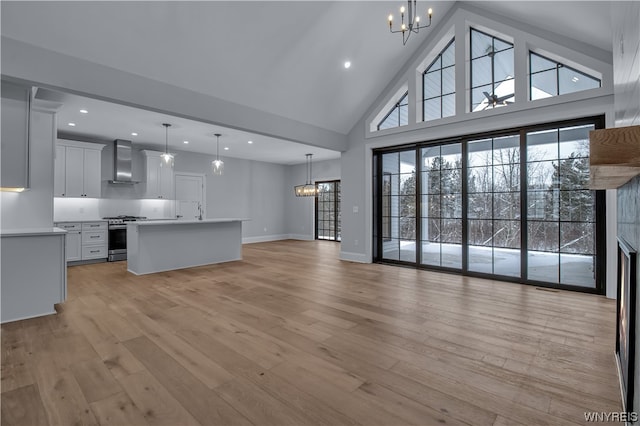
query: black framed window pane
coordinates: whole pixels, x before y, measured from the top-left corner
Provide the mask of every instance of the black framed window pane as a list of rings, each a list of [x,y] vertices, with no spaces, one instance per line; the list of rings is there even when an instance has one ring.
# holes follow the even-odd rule
[[[490,95],[493,91],[493,85],[491,84],[486,85],[471,89],[471,93],[472,111],[484,110],[488,107],[487,98],[485,94],[486,93]]]
[[[553,190],[559,188],[559,176],[556,174],[559,167],[559,161],[542,161],[540,162],[532,162],[527,164],[527,185],[530,190]]]
[[[511,193],[495,193],[493,197],[493,217],[497,219],[519,220],[521,218],[520,209],[520,192],[513,192]]]
[[[476,58],[481,56],[485,56],[489,53],[493,51],[493,42],[492,37],[477,30],[471,29],[471,59]]]
[[[482,139],[480,140],[472,141],[467,144],[468,148],[468,167],[472,167],[485,166],[492,165],[492,161],[493,156],[492,151],[492,139]]]
[[[491,219],[493,216],[492,207],[492,203],[493,195],[490,193],[475,193],[468,195],[468,203],[467,212],[468,218],[473,219]]]
[[[535,221],[528,221],[527,242],[528,249],[534,251],[555,252],[559,252],[559,222]]]
[[[454,116],[455,114],[455,94],[450,94],[442,97],[442,118],[447,117]]]
[[[400,260],[400,240],[396,238],[393,238],[386,241],[383,241],[382,246],[383,254],[383,258],[391,260]]]
[[[403,105],[399,106],[399,126],[403,126],[408,124],[408,105]]]
[[[441,149],[442,163],[442,169],[460,169],[462,166],[461,162],[462,156],[462,144],[458,143],[443,145]]]
[[[509,49],[505,50],[495,53],[493,57],[494,67],[494,71],[493,76],[495,80],[493,81],[501,81],[509,79],[515,77],[514,66],[514,48]]]
[[[492,69],[492,58],[488,56],[484,56],[473,60],[471,64],[472,70],[472,76],[471,83],[473,88],[485,85],[489,85],[493,82]]]
[[[446,218],[462,218],[462,194],[458,193],[453,193],[451,194],[444,194],[440,197],[441,213],[441,217]]]
[[[595,256],[570,254],[560,253],[560,283],[590,288],[595,288],[596,281],[595,278]]]
[[[444,243],[450,243],[460,245],[462,242],[462,219],[442,219],[441,224],[441,228],[440,241]]]
[[[554,129],[550,130],[546,130],[537,132],[531,132],[526,135],[527,153],[527,162],[538,161],[553,160],[558,158],[559,153],[558,150],[558,129]]]
[[[440,195],[436,194],[430,194],[428,195],[422,195],[422,200],[421,211],[422,217],[438,218],[442,216],[441,204],[440,199]]]
[[[493,167],[493,192],[516,192],[520,190],[520,164],[502,164]]]
[[[492,166],[486,167],[477,167],[469,168],[468,171],[467,185],[469,193],[492,192],[493,190],[493,181]]]
[[[441,86],[441,72],[438,70],[427,73],[424,76],[424,88],[425,98],[430,98],[442,95]]]
[[[393,153],[387,153],[382,156],[382,163],[383,173],[397,174],[400,172],[399,167],[399,155],[398,151]]]
[[[442,62],[442,67],[446,67],[453,66],[455,63],[455,41],[453,40],[446,49],[442,52],[441,56]]]
[[[560,252],[578,254],[593,255],[595,251],[595,245],[594,241],[595,227],[593,223],[585,222],[560,222]]]
[[[532,74],[542,71],[549,70],[555,70],[557,66],[556,62],[549,60],[543,57],[532,52],[530,52],[530,70]]]
[[[579,126],[564,128],[559,130],[559,158],[584,158],[589,157],[589,132],[594,129],[594,125],[589,125],[585,126]]]
[[[426,121],[438,119],[442,117],[441,106],[441,97],[436,98],[428,99],[424,101],[424,120]]]
[[[537,73],[531,75],[530,100],[536,100],[558,95],[557,74],[555,67],[554,69]]]
[[[494,46],[494,52],[500,52],[504,50],[511,49],[513,49],[513,44],[495,37],[493,38]]]
[[[560,221],[585,222],[593,222],[595,219],[594,215],[595,205],[595,195],[594,191],[582,189],[582,190],[569,191],[563,192],[560,196]]]
[[[599,80],[580,72],[567,67],[560,67],[558,71],[559,91],[559,95],[570,93],[591,89],[599,88],[601,84]]]
[[[442,94],[449,94],[455,92],[455,67],[443,68],[442,73],[441,81],[442,83]]]
[[[541,252],[528,250],[527,263],[528,267],[527,272],[527,278],[530,280],[556,284],[560,282],[559,270],[560,254],[558,253]]]

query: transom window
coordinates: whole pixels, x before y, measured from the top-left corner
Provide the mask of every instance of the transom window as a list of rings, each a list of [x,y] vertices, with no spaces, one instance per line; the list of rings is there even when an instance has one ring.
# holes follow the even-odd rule
[[[530,74],[530,100],[534,100],[601,87],[601,80],[576,70],[563,64],[549,59],[536,53],[530,52],[529,56]]]
[[[427,121],[455,115],[455,41],[453,38],[444,49],[439,53],[437,57],[425,71],[423,74],[423,120]]]
[[[408,124],[408,92],[405,92],[398,102],[393,106],[389,112],[380,122],[377,127],[378,130],[382,130],[406,125]]]
[[[514,51],[513,44],[496,37],[471,28],[471,111],[477,111],[504,106],[514,101]]]

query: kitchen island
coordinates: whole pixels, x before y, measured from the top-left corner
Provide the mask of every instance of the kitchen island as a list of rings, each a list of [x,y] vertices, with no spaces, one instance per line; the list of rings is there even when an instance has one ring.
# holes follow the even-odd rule
[[[130,273],[140,275],[238,260],[242,259],[242,221],[248,219],[230,218],[221,219],[187,220],[157,220],[128,222],[127,227],[127,268]]]
[[[46,228],[14,229],[2,229],[1,234],[1,298],[1,314],[0,319],[2,323],[57,313],[53,305],[65,301],[66,297],[67,283],[65,245],[65,239],[66,231],[56,227]]]

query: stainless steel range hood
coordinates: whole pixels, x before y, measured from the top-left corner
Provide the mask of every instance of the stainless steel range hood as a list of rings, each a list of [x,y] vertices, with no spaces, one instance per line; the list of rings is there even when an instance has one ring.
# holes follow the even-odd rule
[[[138,183],[132,180],[132,142],[128,140],[116,139],[114,142],[114,179],[108,182],[112,184],[125,184],[132,185]]]

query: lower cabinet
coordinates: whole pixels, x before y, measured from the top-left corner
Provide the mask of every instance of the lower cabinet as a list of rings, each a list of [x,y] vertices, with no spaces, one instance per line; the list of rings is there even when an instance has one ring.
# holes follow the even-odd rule
[[[59,222],[54,225],[66,230],[66,261],[71,262],[88,260],[105,259],[108,257],[107,239],[108,234],[106,221],[97,221],[93,222]]]

